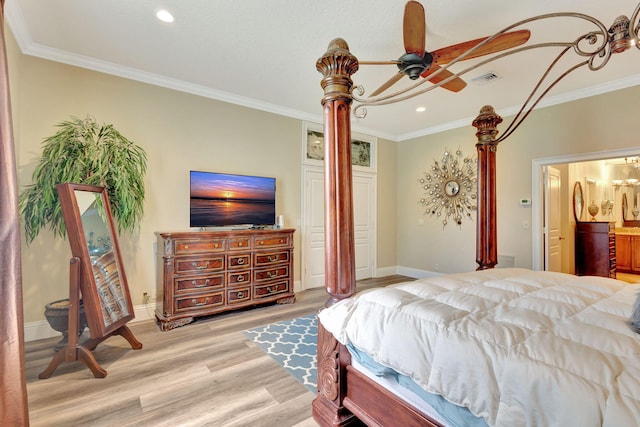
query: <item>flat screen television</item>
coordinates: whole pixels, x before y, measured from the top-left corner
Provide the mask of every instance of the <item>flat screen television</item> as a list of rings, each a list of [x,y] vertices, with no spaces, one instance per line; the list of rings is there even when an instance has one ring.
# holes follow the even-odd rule
[[[276,179],[272,177],[253,176],[197,171],[190,171],[190,227],[236,226],[252,226],[256,227],[275,224],[276,211],[275,206]]]

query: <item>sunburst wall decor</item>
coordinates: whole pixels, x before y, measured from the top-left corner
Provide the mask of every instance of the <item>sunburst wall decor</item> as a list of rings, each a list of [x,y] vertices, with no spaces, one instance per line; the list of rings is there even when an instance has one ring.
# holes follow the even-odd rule
[[[471,219],[472,213],[477,210],[477,159],[469,157],[464,157],[462,152],[459,148],[454,155],[445,149],[441,162],[435,161],[430,173],[425,172],[424,177],[419,180],[421,186],[424,191],[424,196],[418,201],[425,209],[424,213],[437,218],[442,218],[443,229],[447,224],[450,218],[460,227],[464,217]]]

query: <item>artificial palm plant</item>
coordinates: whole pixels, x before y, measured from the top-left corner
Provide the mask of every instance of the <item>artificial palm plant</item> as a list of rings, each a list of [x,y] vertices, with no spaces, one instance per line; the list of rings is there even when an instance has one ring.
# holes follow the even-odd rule
[[[143,149],[127,139],[110,124],[98,124],[93,116],[82,119],[74,117],[58,124],[59,131],[44,140],[42,156],[32,175],[33,182],[19,196],[19,212],[24,223],[27,243],[32,243],[42,228],[48,226],[54,234],[63,237],[66,232],[63,215],[56,188],[59,183],[69,182],[103,186],[107,191],[113,216],[117,222],[119,231],[133,231],[139,223],[143,215],[144,187],[143,181],[146,170],[146,154]]]

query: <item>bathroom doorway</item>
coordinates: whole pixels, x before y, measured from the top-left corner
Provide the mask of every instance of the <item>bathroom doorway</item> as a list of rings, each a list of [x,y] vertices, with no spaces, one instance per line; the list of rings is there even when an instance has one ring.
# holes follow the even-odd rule
[[[584,187],[586,178],[598,180],[599,176],[595,177],[586,176],[581,164],[596,161],[606,161],[611,162],[613,158],[623,162],[626,157],[629,161],[640,156],[640,148],[634,148],[540,159],[533,159],[532,178],[532,231],[533,253],[532,267],[536,270],[549,270],[549,243],[553,243],[549,237],[549,231],[547,227],[548,217],[552,209],[557,209],[549,199],[548,174],[549,168],[568,171],[560,174],[562,191],[559,200],[563,207],[560,214],[567,225],[562,224],[562,229],[558,237],[562,237],[559,248],[563,266],[562,272],[574,273],[575,246],[574,239],[575,222],[572,210],[568,208],[572,205],[572,188],[575,180],[581,180]],[[585,190],[585,208],[582,220],[587,220],[586,207],[593,201],[608,197],[615,199],[615,190],[612,182],[601,180],[600,185],[593,186],[591,192]],[[620,200],[613,200],[614,206],[612,217],[617,217],[621,226],[621,206]],[[620,275],[627,278],[622,280],[640,281],[640,276],[627,277],[624,273]],[[620,214],[616,215],[619,209]]]

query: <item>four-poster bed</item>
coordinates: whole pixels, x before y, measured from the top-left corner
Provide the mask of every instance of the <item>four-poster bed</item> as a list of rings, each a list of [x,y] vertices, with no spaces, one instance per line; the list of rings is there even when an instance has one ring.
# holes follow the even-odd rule
[[[325,148],[325,283],[329,298],[318,323],[318,395],[312,409],[314,419],[322,426],[354,425],[363,422],[369,425],[400,425],[441,426],[447,423],[437,414],[427,413],[379,384],[376,379],[355,363],[353,351],[369,349],[367,356],[377,358],[376,347],[379,351],[392,334],[401,335],[413,326],[428,336],[429,322],[436,322],[434,342],[426,338],[427,345],[437,346],[443,336],[456,342],[466,340],[447,335],[460,327],[460,323],[450,327],[441,323],[451,312],[465,304],[457,300],[424,315],[431,320],[424,323],[391,327],[394,317],[379,320],[369,307],[392,305],[404,306],[408,295],[431,294],[451,299],[452,294],[472,298],[483,295],[488,311],[493,311],[497,322],[503,322],[500,316],[514,307],[527,312],[535,310],[536,321],[517,313],[505,329],[508,336],[513,328],[527,331],[518,345],[526,348],[527,343],[546,342],[541,337],[551,337],[589,307],[613,325],[604,336],[617,335],[619,342],[603,344],[626,349],[615,356],[617,372],[612,387],[630,388],[610,401],[593,403],[602,412],[588,415],[598,425],[640,417],[640,403],[632,397],[630,403],[626,398],[640,394],[640,384],[621,371],[640,372],[635,353],[640,352],[640,344],[626,322],[634,296],[640,288],[624,286],[619,281],[604,282],[576,281],[574,276],[524,270],[491,270],[497,265],[496,224],[496,173],[497,125],[503,120],[488,106],[483,107],[472,125],[477,128],[478,180],[478,201],[476,251],[477,272],[422,281],[420,289],[413,289],[411,284],[394,285],[389,294],[362,293],[352,300],[355,289],[350,146],[351,137],[350,122],[352,81],[351,76],[360,66],[343,39],[334,39],[315,66],[322,74]],[[489,404],[490,409],[484,410],[481,403],[468,402],[472,397],[464,395],[467,386],[465,376],[457,384],[460,403],[445,396],[447,400],[469,408],[492,424],[503,425],[520,425],[524,418],[539,411],[520,401],[506,403],[502,400]],[[594,327],[588,320],[573,327],[588,335],[568,333],[568,337],[557,338],[583,345]],[[507,393],[516,396],[514,383],[494,376],[495,387],[487,394]],[[497,356],[479,363],[510,366],[515,362]],[[516,306],[529,300],[558,301],[557,312],[547,313],[549,304],[541,302]],[[552,370],[536,373],[551,378],[567,367],[559,362]],[[473,360],[456,358],[466,368],[463,375],[472,375]],[[571,391],[559,397],[558,405],[570,403],[574,395]],[[506,296],[499,293],[484,295],[491,286],[504,289]],[[603,379],[579,378],[574,381],[579,384],[590,381],[607,383]],[[518,353],[517,363],[530,366],[522,361],[531,357],[525,353]],[[551,411],[536,420],[544,425],[544,417],[558,415]],[[511,344],[510,337],[496,345],[502,348]],[[369,323],[374,324],[375,335],[365,330]],[[598,355],[608,352],[607,348],[592,350]],[[459,345],[460,354],[471,348]],[[510,371],[499,370],[507,376],[520,370]],[[592,365],[584,370],[603,371]],[[470,379],[471,388],[482,385]],[[545,388],[540,384],[538,391],[544,396]],[[618,411],[616,405],[627,406],[626,410]],[[358,335],[364,335],[364,343],[356,340]],[[501,351],[480,347],[484,352]],[[416,301],[416,306],[433,302]],[[604,358],[600,362],[607,365],[610,359]],[[548,341],[553,349],[558,342]],[[523,329],[517,322],[528,323]],[[368,320],[356,324],[358,318]],[[559,319],[552,325],[550,318]]]

